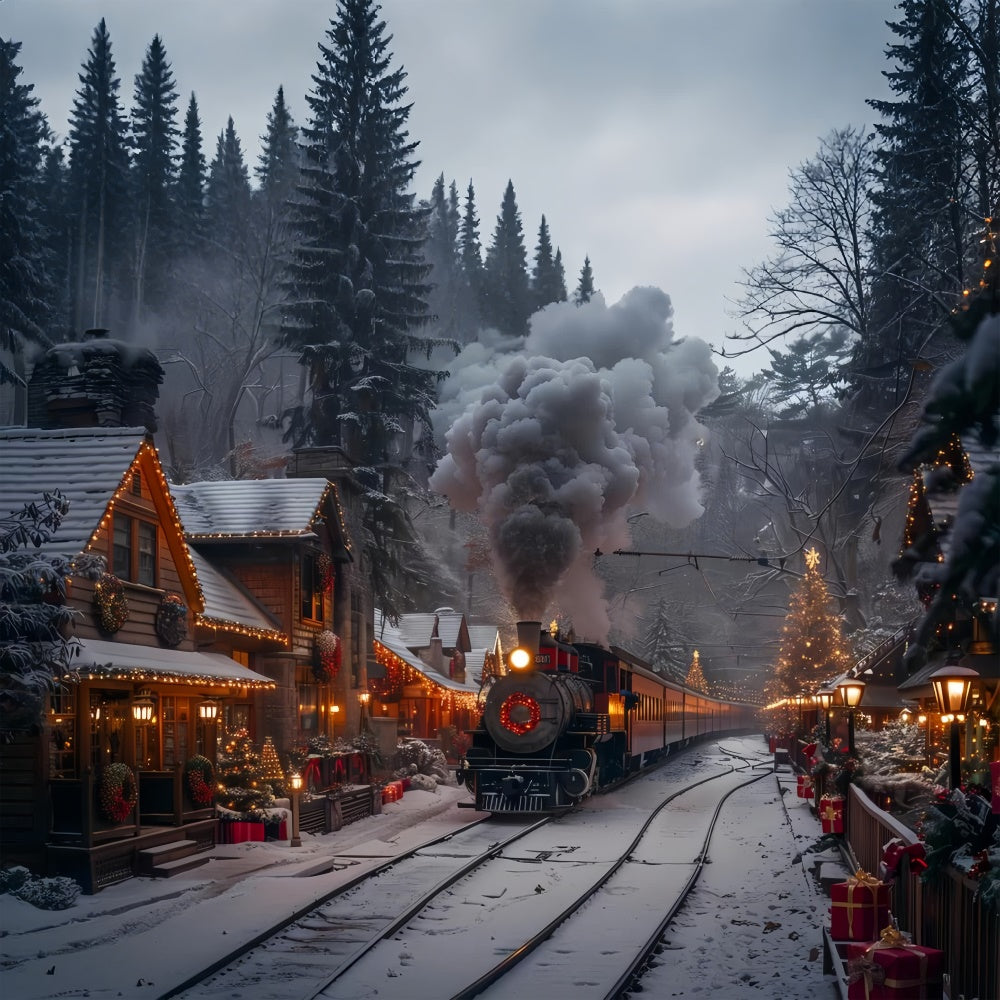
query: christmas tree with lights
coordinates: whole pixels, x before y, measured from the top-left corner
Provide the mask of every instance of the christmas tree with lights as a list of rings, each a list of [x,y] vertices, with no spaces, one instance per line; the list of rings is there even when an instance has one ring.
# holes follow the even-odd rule
[[[823,683],[841,674],[852,665],[851,653],[843,638],[841,616],[830,610],[830,598],[825,581],[819,571],[820,556],[814,547],[805,553],[806,572],[799,587],[791,596],[789,610],[784,622],[779,656],[768,686],[769,697],[774,700],[798,694],[813,694]]]
[[[705,693],[709,693],[709,686],[701,667],[700,662],[699,653],[695,649],[693,656],[685,681],[686,686],[695,690]]]
[[[227,736],[223,750],[219,756],[217,772],[220,786],[218,803],[226,808],[241,813],[247,813],[270,805],[273,801],[273,792],[264,779],[262,764],[247,730],[242,728]]]

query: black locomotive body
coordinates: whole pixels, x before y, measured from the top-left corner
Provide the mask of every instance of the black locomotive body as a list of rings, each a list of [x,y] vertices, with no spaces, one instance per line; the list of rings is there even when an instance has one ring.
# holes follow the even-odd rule
[[[519,645],[526,645],[524,635],[531,635],[527,665],[496,680],[485,693],[481,723],[471,736],[459,776],[475,796],[474,808],[495,813],[541,813],[565,811],[591,794],[608,789],[633,772],[645,768],[692,741],[753,729],[754,706],[712,698],[657,675],[624,650],[587,643],[570,644],[539,630],[538,623],[521,623]]]

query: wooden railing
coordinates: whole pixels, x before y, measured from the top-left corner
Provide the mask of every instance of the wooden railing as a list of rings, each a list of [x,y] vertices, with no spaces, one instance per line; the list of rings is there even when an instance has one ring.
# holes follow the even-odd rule
[[[944,968],[951,978],[951,998],[1000,998],[1000,914],[983,906],[976,898],[976,882],[952,867],[926,882],[908,869],[908,858],[904,855],[893,887],[892,911],[901,929],[912,934],[914,943],[944,951]],[[858,867],[877,875],[885,844],[895,837],[909,845],[919,841],[915,833],[872,803],[864,793],[852,784],[845,810],[845,827],[847,845]]]

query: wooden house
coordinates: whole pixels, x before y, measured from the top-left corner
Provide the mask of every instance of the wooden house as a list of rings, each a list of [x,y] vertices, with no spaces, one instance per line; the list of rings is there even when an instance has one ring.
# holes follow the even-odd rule
[[[441,743],[447,752],[454,736],[476,727],[480,716],[479,695],[488,679],[503,672],[500,636],[496,626],[469,625],[464,614],[449,608],[439,608],[435,612],[404,614],[394,626],[376,608],[375,615],[374,648],[378,669],[371,671],[368,681],[373,719],[396,719],[398,734]]]

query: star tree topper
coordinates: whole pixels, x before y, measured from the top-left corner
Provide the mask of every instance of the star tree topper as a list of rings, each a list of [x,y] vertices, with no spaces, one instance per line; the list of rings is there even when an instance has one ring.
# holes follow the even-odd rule
[[[817,550],[813,547],[808,550],[805,554],[805,559],[808,569],[815,569],[818,565],[820,561],[820,556]]]

